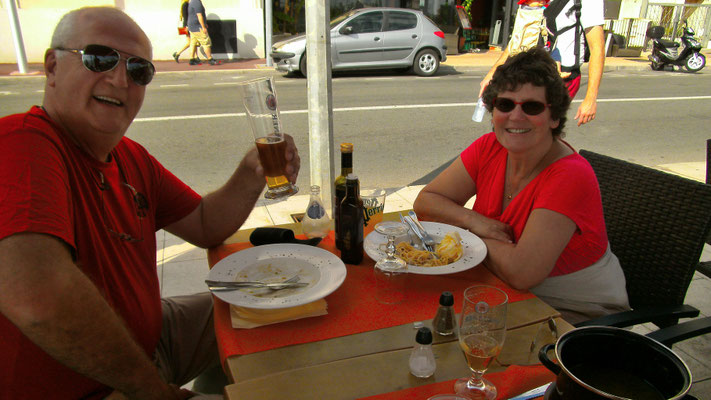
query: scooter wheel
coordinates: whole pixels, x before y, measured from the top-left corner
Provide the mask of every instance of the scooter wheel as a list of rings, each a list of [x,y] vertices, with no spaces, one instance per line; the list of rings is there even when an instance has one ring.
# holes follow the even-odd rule
[[[702,69],[705,65],[706,59],[704,55],[700,53],[693,53],[688,57],[686,58],[685,63],[685,68],[690,72],[696,72]]]
[[[664,64],[659,63],[654,61],[652,61],[651,64],[651,69],[655,71],[660,71],[664,69]]]

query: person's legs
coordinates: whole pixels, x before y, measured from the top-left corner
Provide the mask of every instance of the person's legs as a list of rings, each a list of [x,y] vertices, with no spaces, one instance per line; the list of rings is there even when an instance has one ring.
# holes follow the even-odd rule
[[[189,382],[206,370],[220,366],[216,340],[214,332],[212,306],[212,297],[210,293],[202,293],[193,295],[173,297],[162,299],[163,319],[162,334],[155,353],[155,361],[161,375],[166,382],[181,386]]]
[[[190,37],[190,54],[191,60],[196,58],[197,52],[197,46],[198,40],[195,34],[197,32],[191,32],[189,33]]]

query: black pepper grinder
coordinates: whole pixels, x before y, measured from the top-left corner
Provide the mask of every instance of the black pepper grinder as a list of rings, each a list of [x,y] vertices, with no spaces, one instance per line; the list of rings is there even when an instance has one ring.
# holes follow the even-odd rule
[[[444,291],[441,295],[439,301],[440,305],[432,322],[433,328],[437,334],[445,336],[451,335],[454,331],[455,323],[455,315],[453,307],[454,301],[453,294],[448,291]]]

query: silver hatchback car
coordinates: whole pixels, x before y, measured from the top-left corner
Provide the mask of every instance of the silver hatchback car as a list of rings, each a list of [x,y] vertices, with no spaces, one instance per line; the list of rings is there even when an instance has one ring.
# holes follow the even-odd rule
[[[419,10],[382,7],[355,9],[334,19],[330,24],[331,36],[331,64],[332,70],[411,68],[418,76],[433,76],[438,70],[441,62],[446,61],[446,46],[443,31]],[[273,44],[270,55],[276,70],[287,72],[297,71],[306,76],[307,67],[306,52],[306,39],[304,34]]]

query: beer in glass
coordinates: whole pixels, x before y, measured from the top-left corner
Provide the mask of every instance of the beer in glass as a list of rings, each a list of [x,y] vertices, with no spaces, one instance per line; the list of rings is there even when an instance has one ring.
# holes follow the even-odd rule
[[[262,77],[241,84],[245,109],[258,151],[261,164],[263,168],[268,188],[264,196],[269,199],[275,199],[292,195],[298,192],[298,187],[287,180],[286,173],[286,143],[282,130],[275,88],[272,77]]]

